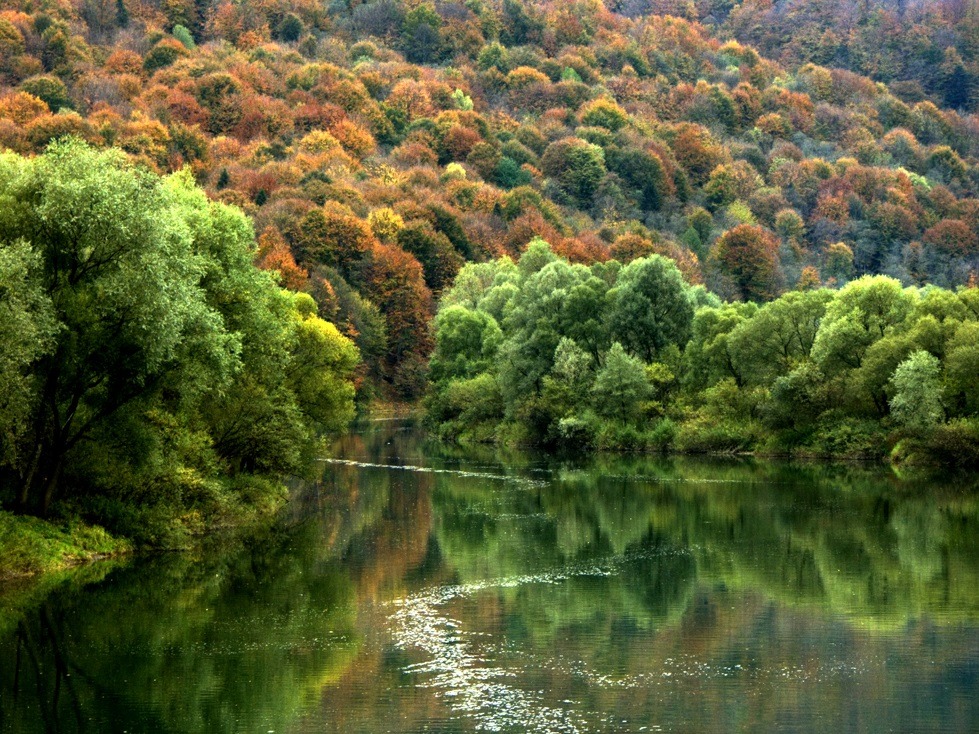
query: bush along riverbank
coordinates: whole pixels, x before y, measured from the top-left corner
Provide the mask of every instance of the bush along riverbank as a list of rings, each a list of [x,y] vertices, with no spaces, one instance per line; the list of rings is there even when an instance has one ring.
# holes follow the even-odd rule
[[[37,571],[135,547],[179,548],[210,529],[270,515],[284,501],[283,475],[303,471],[321,433],[342,428],[353,415],[353,373],[360,359],[356,347],[331,324],[319,318],[312,297],[280,288],[274,274],[255,268],[254,234],[247,218],[236,208],[210,201],[185,171],[163,178],[131,165],[120,151],[97,152],[76,140],[53,144],[45,155],[30,159],[11,154],[0,154],[0,425],[0,551],[0,567],[7,573]],[[28,515],[53,520],[44,526]]]
[[[613,260],[588,266],[569,263],[538,238],[516,263],[507,258],[465,266],[442,299],[435,323],[436,348],[431,361],[427,421],[442,438],[622,450],[777,454],[869,459],[979,467],[979,288],[904,287],[893,278],[867,275],[836,291],[823,288],[790,292],[767,302],[723,302],[700,286],[687,283],[672,261],[656,255],[623,265]]]

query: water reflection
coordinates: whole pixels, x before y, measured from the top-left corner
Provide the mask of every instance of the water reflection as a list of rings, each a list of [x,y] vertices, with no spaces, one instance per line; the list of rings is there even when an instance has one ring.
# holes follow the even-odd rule
[[[280,529],[217,549],[134,564],[86,585],[68,583],[23,617],[0,641],[0,731],[335,732],[497,731],[979,731],[979,522],[979,494],[971,480],[897,479],[881,468],[610,456],[587,459],[432,445],[409,426],[387,424],[349,435],[339,442],[318,486],[302,490]]]

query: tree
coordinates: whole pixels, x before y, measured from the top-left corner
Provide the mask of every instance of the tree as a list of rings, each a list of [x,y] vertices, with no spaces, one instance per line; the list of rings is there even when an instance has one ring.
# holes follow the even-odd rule
[[[368,252],[357,282],[363,292],[367,292],[385,317],[387,337],[387,353],[385,357],[385,372],[388,380],[397,384],[405,397],[416,395],[422,389],[421,376],[412,365],[426,358],[431,350],[431,338],[427,329],[432,310],[431,293],[425,285],[421,266],[413,256],[396,246],[377,244]]]
[[[60,79],[50,76],[38,76],[25,80],[20,86],[21,90],[38,98],[45,102],[53,113],[63,108],[73,108],[72,103],[65,85]]]
[[[326,207],[309,211],[286,232],[295,245],[300,262],[304,264],[319,263],[337,267],[345,273],[368,252],[375,240],[369,225],[342,206],[329,201]]]
[[[280,39],[288,43],[293,43],[298,41],[304,31],[304,25],[300,17],[292,12],[286,14],[276,27],[276,36]]]
[[[712,212],[716,212],[734,202],[738,197],[738,184],[731,166],[727,165],[719,165],[711,173],[709,178],[704,187],[705,201],[708,209]]]
[[[689,339],[694,309],[687,292],[688,288],[675,264],[662,256],[654,255],[647,258],[640,258],[630,263],[620,272],[614,289],[609,292],[610,309],[608,321],[612,339],[620,344],[629,352],[647,362],[652,362],[670,344],[683,348]]]
[[[848,284],[840,290],[828,305],[812,346],[812,357],[827,376],[859,367],[868,348],[875,342],[903,327],[914,306],[916,298],[912,292],[902,288],[897,280],[883,276],[866,276]]]
[[[286,242],[278,230],[269,228],[259,237],[256,263],[261,269],[274,271],[278,272],[281,284],[288,289],[297,291],[302,290],[306,287],[309,277],[308,270],[298,267]]]
[[[582,265],[571,265],[565,260],[554,260],[527,277],[511,300],[502,326],[507,337],[500,353],[500,375],[501,387],[509,409],[525,397],[539,395],[542,379],[552,368],[556,349],[562,337],[570,338],[595,358],[607,347],[607,331],[602,322],[602,313],[607,284]],[[524,258],[518,267],[524,267]]]
[[[456,305],[442,309],[434,320],[435,349],[430,362],[430,379],[437,384],[451,379],[472,378],[493,368],[498,349],[502,340],[502,331],[493,317],[488,314]]]
[[[0,465],[17,463],[21,451],[32,449],[22,442],[29,428],[29,419],[37,398],[35,379],[30,369],[35,362],[54,348],[57,327],[51,302],[35,272],[40,264],[40,258],[26,241],[16,240],[11,242],[0,242],[0,343],[3,347],[0,351]],[[9,159],[0,165],[10,164]]]
[[[37,277],[46,292],[58,329],[50,349],[31,365],[35,386],[29,415],[31,454],[21,454],[13,466],[20,480],[19,506],[47,512],[58,491],[68,454],[121,409],[152,394],[171,378],[181,388],[190,380],[205,380],[216,386],[226,385],[237,363],[240,340],[224,330],[219,316],[209,308],[201,279],[208,263],[194,251],[194,244],[168,190],[156,179],[129,167],[119,152],[96,153],[78,142],[52,144],[45,156],[19,166],[5,165],[0,183],[0,196],[8,203],[0,209],[0,243],[27,242],[37,260]]]
[[[979,323],[973,320],[960,324],[948,343],[945,361],[945,369],[950,401],[960,414],[974,414],[979,412],[979,382],[976,378],[979,373]]]
[[[935,356],[923,350],[918,350],[913,353],[896,368],[890,381],[894,394],[890,401],[891,412],[895,419],[908,430],[920,434],[928,431],[943,420],[944,414],[942,401],[941,372],[940,363]]]
[[[733,379],[737,387],[743,387],[749,376],[745,371],[746,367],[731,338],[737,327],[753,317],[759,308],[753,303],[728,303],[718,306],[705,306],[696,311],[692,325],[692,335],[684,352],[687,389],[697,392],[727,378]]]
[[[628,123],[628,114],[613,99],[605,98],[598,98],[585,105],[580,114],[580,120],[583,125],[602,127],[614,132],[616,132]]]
[[[0,459],[19,480],[18,506],[44,514],[65,486],[75,494],[90,491],[127,491],[154,503],[160,487],[198,486],[220,473],[280,472],[298,469],[304,446],[313,428],[336,429],[352,415],[351,372],[359,357],[349,341],[316,316],[309,296],[294,296],[276,286],[274,276],[255,267],[254,232],[241,211],[209,200],[186,171],[163,179],[130,166],[119,151],[96,152],[76,140],[53,144],[44,156],[24,162],[7,155],[0,166],[0,259],[13,306],[34,311],[28,324],[13,318],[5,324],[36,345],[34,356],[19,349],[26,418],[21,452],[6,432]]]
[[[535,42],[538,38],[539,34],[544,30],[545,24],[536,14],[532,15],[530,8],[518,0],[504,0],[502,10],[502,17],[501,42],[507,46],[518,46]]]
[[[826,289],[819,289],[804,292],[792,291],[765,305],[749,319],[735,328],[730,336],[733,350],[743,373],[749,381],[755,384],[766,384],[779,376],[786,374],[796,366],[809,360],[815,338],[828,303],[833,299],[833,292]]]
[[[605,417],[622,420],[632,420],[640,413],[642,403],[651,395],[651,388],[646,376],[645,366],[641,360],[629,355],[619,342],[614,342],[605,356],[604,362],[597,372],[592,390],[596,412]]]
[[[604,155],[601,148],[578,138],[565,138],[549,145],[540,161],[544,174],[551,178],[566,195],[580,208],[586,208],[606,173]]]
[[[422,266],[426,283],[431,290],[436,295],[449,285],[464,261],[445,235],[432,229],[431,225],[424,221],[416,221],[407,225],[397,233],[396,239],[399,246],[416,257]]]
[[[432,63],[438,61],[443,53],[440,31],[442,24],[442,20],[432,4],[424,3],[410,10],[405,16],[401,29],[401,46],[408,60],[415,63]]]
[[[739,296],[746,300],[769,300],[777,295],[779,288],[778,265],[777,257],[779,244],[776,238],[763,228],[755,225],[741,224],[724,233],[715,244],[713,254],[725,273],[729,274],[736,284]]]
[[[293,339],[286,382],[294,394],[303,413],[321,430],[336,431],[343,429],[354,417],[354,385],[349,381],[360,360],[358,350],[350,340],[341,335],[335,325],[318,317],[315,302],[308,294],[295,294],[294,298],[293,325]]]
[[[187,50],[192,50],[197,46],[189,29],[185,26],[181,24],[176,24],[172,30],[172,34]]]
[[[623,150],[612,148],[607,152],[609,168],[620,176],[632,189],[638,204],[645,210],[659,210],[670,191],[668,179],[660,158],[654,154],[640,149],[630,148]]]

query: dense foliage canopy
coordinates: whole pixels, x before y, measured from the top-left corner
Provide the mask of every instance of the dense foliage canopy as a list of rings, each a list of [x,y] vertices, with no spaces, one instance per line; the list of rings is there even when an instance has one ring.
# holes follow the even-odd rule
[[[352,416],[354,388],[350,378],[359,360],[357,348],[331,324],[319,318],[312,297],[280,289],[272,275],[255,267],[254,235],[250,223],[238,209],[210,201],[186,172],[163,178],[130,165],[120,151],[98,152],[76,140],[52,145],[44,155],[30,159],[11,154],[0,155],[0,424],[0,470],[4,502],[26,510],[46,512],[59,498],[115,526],[126,525],[121,513],[207,512],[262,495],[257,478],[299,469],[307,445],[316,430],[341,428]]]
[[[554,252],[583,265],[660,254],[674,259],[685,277],[729,299],[770,299],[793,287],[840,286],[865,274],[886,274],[908,285],[965,286],[979,269],[979,123],[975,116],[979,72],[976,0],[832,2],[600,0],[451,0],[437,3],[400,0],[324,4],[300,0],[232,2],[228,0],[87,0],[76,2],[9,0],[0,11],[0,146],[24,155],[42,152],[49,142],[71,133],[98,147],[115,146],[159,174],[187,168],[212,198],[241,207],[254,218],[262,266],[279,272],[289,287],[306,291],[363,353],[365,387],[409,399],[423,390],[433,304],[464,262],[518,256],[535,235],[550,241]],[[639,307],[642,287],[630,286],[621,301]]]
[[[690,451],[800,451],[813,454],[879,456],[893,448],[895,458],[974,464],[979,460],[979,415],[976,394],[979,352],[979,290],[906,287],[886,276],[864,276],[835,291],[823,288],[789,292],[767,303],[722,302],[699,286],[686,284],[673,262],[655,254],[623,266],[614,261],[587,266],[569,264],[537,240],[516,264],[508,258],[464,267],[437,315],[428,419],[444,437],[631,448],[678,448]]]

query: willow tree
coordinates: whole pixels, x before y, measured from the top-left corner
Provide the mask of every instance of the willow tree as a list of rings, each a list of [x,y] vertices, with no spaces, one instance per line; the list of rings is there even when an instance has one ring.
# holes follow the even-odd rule
[[[250,393],[252,405],[278,403],[297,424],[305,417],[299,393],[308,392],[321,405],[329,404],[320,389],[289,375],[294,354],[309,362],[308,350],[318,341],[302,335],[308,328],[291,296],[280,290],[271,275],[254,268],[254,234],[248,221],[237,209],[210,202],[185,173],[164,179],[130,165],[121,151],[98,152],[75,140],[53,144],[44,155],[30,160],[11,155],[0,156],[0,310],[13,317],[4,320],[0,364],[0,411],[18,411],[19,430],[0,432],[0,470],[18,486],[14,496],[19,509],[46,512],[61,489],[66,466],[77,472],[79,458],[111,456],[136,464],[162,442],[150,439],[168,426],[194,432],[213,472],[228,471],[243,464],[240,457],[220,453],[217,421],[209,419],[208,404],[227,417],[230,397],[243,394],[243,380],[261,388]],[[355,357],[348,353],[331,361],[341,382],[348,377]],[[290,442],[303,438],[303,426],[289,433]],[[348,342],[338,334],[331,340],[346,349]],[[282,468],[266,461],[264,468]]]

